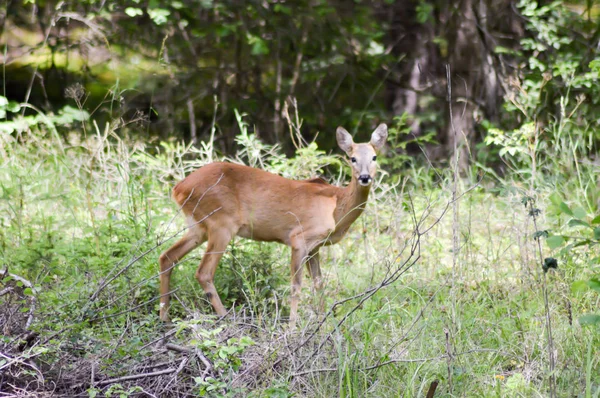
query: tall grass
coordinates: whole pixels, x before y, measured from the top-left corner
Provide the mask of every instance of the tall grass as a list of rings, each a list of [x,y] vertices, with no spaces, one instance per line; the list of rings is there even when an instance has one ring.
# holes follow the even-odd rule
[[[186,391],[211,396],[374,396],[424,397],[437,380],[438,396],[548,396],[548,383],[544,301],[532,221],[520,200],[530,187],[517,173],[496,179],[488,175],[479,183],[444,170],[431,171],[415,163],[400,179],[382,175],[363,216],[340,244],[322,250],[327,318],[318,313],[309,282],[304,284],[300,328],[290,332],[281,320],[288,314],[288,250],[280,245],[234,240],[216,273],[217,288],[232,312],[227,319],[218,322],[193,276],[200,254],[192,254],[174,271],[174,329],[158,324],[157,254],[186,228],[169,196],[172,185],[193,169],[219,157],[208,143],[197,148],[169,141],[152,147],[91,124],[86,138],[75,125],[73,133],[59,136],[38,125],[19,134],[0,133],[2,152],[0,175],[0,262],[5,269],[32,282],[36,289],[11,301],[9,293],[0,296],[7,308],[28,308],[27,294],[37,295],[34,323],[26,331],[15,312],[3,313],[3,368],[10,380],[26,380],[31,390],[49,393],[54,382],[62,395],[127,394],[179,395]],[[597,255],[595,246],[564,256],[544,245],[543,250],[560,259],[558,270],[548,272],[548,314],[552,319],[557,396],[598,396],[600,391],[599,333],[576,322],[579,315],[598,309],[598,295],[590,290],[571,292],[571,282],[591,277],[595,271],[587,261]],[[558,129],[554,139],[563,149],[537,162],[536,204],[541,210],[538,228],[557,231],[569,221],[550,198],[558,192],[571,207],[582,206],[590,215],[597,211],[597,187],[593,186],[598,166],[580,161],[583,141]],[[344,181],[342,162],[310,145],[303,147],[296,158],[287,159],[275,148],[265,146],[247,131],[241,120],[240,151],[235,158],[296,178],[312,177],[317,169],[334,171],[333,180]],[[198,351],[203,356],[195,357],[156,345],[166,337],[172,342]],[[161,376],[102,383],[129,374],[169,369],[174,371]],[[448,211],[455,183],[460,196],[460,214],[455,220]],[[380,282],[400,268],[400,278],[384,287]],[[15,348],[31,331],[40,334],[19,350]],[[344,300],[374,289],[368,299]],[[30,357],[37,369],[26,367]],[[411,254],[412,243],[418,244],[418,251]]]

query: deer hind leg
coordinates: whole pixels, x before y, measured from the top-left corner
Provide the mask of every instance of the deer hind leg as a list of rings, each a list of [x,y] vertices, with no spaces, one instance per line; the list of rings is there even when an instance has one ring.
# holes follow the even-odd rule
[[[168,316],[168,312],[170,301],[170,279],[172,271],[176,264],[187,254],[195,248],[202,244],[206,239],[206,233],[200,226],[195,226],[190,228],[184,236],[172,246],[160,255],[159,259],[160,269],[160,319],[165,322],[169,320]]]
[[[202,287],[208,299],[216,312],[220,316],[225,316],[227,312],[220,299],[213,282],[215,272],[219,262],[227,247],[233,235],[227,230],[222,229],[217,231],[211,230],[209,234],[207,249],[196,272],[196,278]]]

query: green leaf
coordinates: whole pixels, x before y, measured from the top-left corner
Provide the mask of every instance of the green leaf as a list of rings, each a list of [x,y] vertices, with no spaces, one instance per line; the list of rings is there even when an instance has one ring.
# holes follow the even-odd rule
[[[517,55],[521,53],[520,52],[506,47],[500,46],[495,46],[493,50],[496,54],[513,54]]]
[[[133,18],[134,17],[143,15],[143,11],[140,8],[128,7],[124,10],[128,16]]]
[[[278,13],[282,13],[287,15],[291,15],[292,11],[292,10],[290,7],[282,5],[283,4],[275,4],[274,9],[275,12]]]
[[[251,54],[254,55],[265,55],[269,53],[269,49],[265,41],[261,38],[257,36],[248,33],[247,36],[248,43],[252,46],[251,50]]]
[[[252,45],[251,54],[254,55],[264,55],[269,54],[269,50],[264,41],[260,39],[260,41],[255,42],[253,46]]]
[[[574,217],[581,220],[586,218],[587,217],[587,213],[584,209],[580,207],[577,207],[573,209],[573,213]]]
[[[98,390],[94,388],[91,388],[87,390],[89,398],[96,398],[98,394]]]
[[[579,322],[581,326],[589,326],[600,325],[600,315],[594,314],[589,314],[587,315],[582,316],[579,318]]]
[[[596,73],[600,73],[600,60],[598,59],[594,59],[596,60],[592,60],[588,65],[588,66],[591,70],[592,71]]]
[[[423,2],[419,2],[416,8],[416,18],[419,23],[422,24],[426,23],[432,14],[434,9],[432,4],[427,3]]]
[[[600,224],[600,215],[599,215],[595,217],[591,222],[593,224]]]
[[[166,18],[170,16],[170,11],[166,9],[159,8],[155,8],[153,9],[148,9],[148,14],[153,21],[156,25],[162,25],[164,24],[169,20]]]
[[[562,200],[559,194],[555,192],[549,196],[550,203],[551,202],[554,206],[559,207],[562,202]]]
[[[596,240],[600,240],[600,225],[599,227],[595,227],[593,231],[594,235],[594,237]]]
[[[33,296],[33,291],[32,289],[28,287],[23,290],[23,294],[30,296]]]
[[[588,223],[577,218],[572,218],[574,219],[569,220],[568,225],[570,227],[580,226],[591,227]]]
[[[574,294],[583,292],[587,291],[588,287],[588,281],[580,280],[576,281],[574,281],[571,285],[571,293]]]
[[[21,109],[21,107],[19,103],[15,101],[9,101],[6,107],[7,110],[13,113],[16,113],[20,111]]]
[[[600,293],[600,279],[596,278],[593,278],[588,281],[587,280],[587,285],[592,289]]]
[[[0,96],[0,107],[4,107],[8,105],[9,102],[7,98],[3,96]]]
[[[559,209],[564,213],[571,216],[574,216],[573,212],[566,203],[562,202],[561,202],[559,206]]]
[[[550,249],[556,249],[564,244],[564,239],[562,236],[558,235],[554,235],[549,237],[545,240]]]

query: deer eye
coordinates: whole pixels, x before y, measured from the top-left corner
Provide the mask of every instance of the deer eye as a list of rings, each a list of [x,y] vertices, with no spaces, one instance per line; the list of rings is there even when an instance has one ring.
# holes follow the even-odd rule
[[[378,156],[373,156],[372,160],[375,161],[376,161],[377,157]]]
[[[351,160],[352,163],[356,163],[356,158],[354,157],[352,157]]]

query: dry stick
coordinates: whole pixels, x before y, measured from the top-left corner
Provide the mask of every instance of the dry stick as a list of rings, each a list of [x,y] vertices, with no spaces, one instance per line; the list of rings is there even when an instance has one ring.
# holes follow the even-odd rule
[[[334,331],[338,329],[354,312],[361,308],[362,304],[373,296],[380,290],[393,283],[411,268],[420,258],[420,235],[417,230],[414,234],[416,239],[411,248],[410,256],[388,276],[375,287],[368,289],[361,294],[354,297],[361,297],[357,304],[349,311],[345,315],[336,325],[332,331],[328,333],[318,346],[298,368],[299,369],[303,368],[322,348],[331,337]],[[317,327],[305,341],[300,344],[298,348],[304,345],[315,336],[327,317],[333,313],[336,307],[337,302],[326,315]]]
[[[372,370],[396,363],[418,363],[442,360],[448,358],[447,353],[439,356],[423,358],[405,359],[392,359],[382,363],[358,369],[358,370],[363,371]],[[469,354],[485,352],[498,354],[524,362],[524,358],[522,358],[513,354],[492,349],[472,349],[461,352],[452,354],[456,357]],[[338,371],[338,368],[321,368],[317,369],[311,369],[295,373],[291,376],[300,376],[306,374],[326,372],[334,372]]]
[[[305,27],[302,32],[301,41],[298,52],[297,52],[295,61],[294,65],[293,74],[291,81],[290,86],[289,96],[293,96],[295,88],[300,76],[304,47],[307,41],[308,35],[308,29],[306,21],[303,25]]]
[[[555,366],[554,347],[550,313],[547,286],[547,272],[543,271],[542,288],[544,301],[546,324],[550,374],[549,376],[550,392],[550,398],[556,398],[556,393]],[[535,230],[538,231],[537,222],[537,214],[539,209],[533,207],[533,198],[529,198],[528,202],[530,211],[529,213],[532,217]],[[544,263],[540,239],[539,237],[536,237],[540,264]]]
[[[380,283],[354,296],[338,301],[332,305],[330,310],[324,316],[307,338],[295,347],[295,352],[307,344],[318,332],[329,317],[334,313],[336,308],[346,302],[360,298],[360,300],[337,324],[334,330],[338,329],[348,318],[354,312],[367,300],[380,290],[393,283],[412,267],[420,258],[420,237],[430,230],[441,221],[452,203],[458,200],[480,184],[481,179],[463,193],[452,200],[447,202],[440,216],[427,228],[423,231],[420,231],[420,226],[425,222],[426,216],[422,216],[418,221],[413,206],[412,216],[415,226],[411,239],[416,239],[411,247],[411,252],[406,260],[390,274],[391,268]],[[304,367],[313,356],[320,351],[323,346],[330,338],[333,332],[330,332],[321,342],[318,346],[304,362],[300,365],[298,369]],[[282,362],[283,358],[275,362],[273,368]],[[402,255],[406,247],[402,251],[396,258],[397,260]]]
[[[12,279],[20,282],[27,288],[31,289],[32,294],[28,313],[28,317],[26,321],[24,329],[28,330],[31,325],[33,321],[35,308],[37,301],[37,293],[36,289],[30,281],[18,275],[8,273],[6,268],[6,270],[0,270],[0,277],[4,278],[7,275],[11,277]],[[0,296],[8,293],[14,289],[10,286],[0,291]]]
[[[178,345],[171,343],[167,343],[164,347],[170,350],[182,353],[193,354],[204,364],[205,368],[202,375],[202,380],[205,380],[207,375],[212,372],[213,366],[209,359],[198,349],[194,349]]]
[[[39,63],[35,63],[35,66],[32,74],[31,79],[27,88],[25,97],[23,102],[28,103],[32,90],[34,82],[35,82],[35,78],[38,74]],[[56,11],[46,32],[44,36],[44,40],[41,47],[46,47],[49,37],[51,30],[55,25],[55,24],[58,19],[58,9]],[[23,106],[21,116],[24,116],[26,108]]]
[[[140,304],[122,311],[116,313],[90,319],[89,321],[92,322],[109,319],[123,314],[131,312],[137,309],[155,301],[158,300],[164,296],[170,295],[179,290],[179,288],[170,291],[166,293],[153,298]]]
[[[318,324],[317,326],[305,341],[296,348],[298,349],[305,345],[309,340],[313,338],[320,329],[325,322],[328,317],[334,313],[336,308],[347,302],[360,298],[380,288],[381,283],[367,289],[362,292],[350,297],[336,301]],[[404,252],[407,247],[407,242],[411,240],[407,240],[405,244],[400,253],[396,256],[395,260],[399,259]],[[419,235],[417,228],[413,231],[413,238],[415,235]],[[385,276],[384,281],[388,277],[390,270],[392,269],[388,268],[388,272]],[[415,225],[421,225],[416,222],[416,218],[414,218],[415,222]]]
[[[335,309],[345,303],[360,298],[360,300],[337,324],[336,329],[340,327],[348,318],[354,312],[367,300],[380,290],[393,283],[412,267],[420,258],[420,238],[440,222],[448,210],[453,201],[446,202],[446,204],[440,216],[427,228],[423,231],[420,231],[420,227],[425,221],[426,217],[422,215],[418,221],[413,207],[412,216],[415,227],[411,239],[416,239],[411,247],[411,251],[407,259],[398,267],[393,272],[389,269],[383,280],[375,286],[371,287],[360,293],[351,297],[337,301],[324,316],[307,338],[295,348],[295,352],[306,345],[318,332],[329,317],[335,313]],[[318,347],[300,367],[301,368],[317,353],[331,336],[331,331],[322,341]],[[454,200],[457,200],[478,185],[480,180],[475,185],[467,190],[461,195]],[[395,259],[400,258],[407,246],[405,246]],[[277,365],[284,360],[280,358],[273,366]]]
[[[450,330],[444,329],[446,340],[446,349],[448,357],[448,375],[449,391],[451,395],[453,390],[452,369],[452,365],[453,357],[451,353],[452,349],[450,341],[450,334],[453,334],[456,328],[456,306],[455,287],[459,245],[459,233],[458,229],[459,221],[459,213],[458,203],[455,199],[457,195],[458,185],[458,164],[459,152],[458,154],[457,132],[454,125],[452,109],[452,86],[450,65],[446,63],[447,93],[447,98],[449,110],[450,125],[453,133],[453,146],[454,158],[452,167],[453,171],[452,197],[453,203],[452,207],[453,213],[452,244],[453,249],[452,264],[452,279],[450,295],[452,302],[452,314]]]
[[[182,372],[186,365],[189,361],[189,357],[187,355],[181,362],[180,364],[166,385],[164,386],[163,391],[169,387],[175,380],[178,375]]]
[[[175,372],[179,369],[177,368],[170,368],[163,370],[154,372],[146,373],[131,375],[100,381],[95,383],[96,386],[102,386],[111,384],[118,383],[125,381],[136,380],[142,378],[150,377],[154,377]],[[185,358],[182,363],[187,360]]]
[[[378,367],[378,365],[382,363],[382,358],[389,356],[396,347],[405,340],[412,331],[417,324],[420,319],[424,316],[426,310],[433,301],[437,296],[442,289],[441,286],[429,299],[421,309],[411,324],[408,329],[401,338],[391,344],[391,345],[387,350],[384,356],[383,356],[378,360],[377,364],[373,365],[374,368]],[[420,334],[423,329],[422,327],[415,335],[411,341],[404,347],[402,351],[399,355],[404,354],[408,348]]]
[[[186,102],[187,107],[190,126],[190,137],[192,141],[193,145],[197,145],[197,128],[196,123],[195,112],[192,98],[188,98]]]

